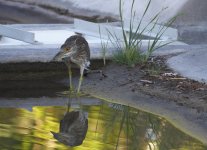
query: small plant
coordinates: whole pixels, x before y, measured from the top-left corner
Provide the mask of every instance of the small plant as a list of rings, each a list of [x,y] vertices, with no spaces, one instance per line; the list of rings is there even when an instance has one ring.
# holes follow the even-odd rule
[[[155,76],[160,75],[161,71],[162,73],[163,68],[155,64],[153,64],[148,66],[147,67],[146,72],[148,72],[150,76]]]
[[[140,50],[142,45],[143,37],[143,33],[146,32],[151,33],[155,30],[155,26],[158,22],[160,14],[166,9],[163,9],[159,12],[153,17],[151,19],[145,26],[141,28],[142,23],[145,16],[149,9],[150,3],[151,5],[151,0],[149,0],[143,14],[142,13],[141,19],[137,22],[139,23],[135,25],[135,13],[134,6],[135,0],[133,0],[131,5],[130,12],[129,29],[128,33],[125,29],[123,17],[122,0],[119,0],[119,13],[121,24],[122,33],[123,37],[123,41],[120,41],[116,35],[109,31],[109,39],[111,43],[117,47],[118,51],[118,52],[114,53],[114,61],[118,63],[127,65],[132,67],[137,64],[142,63],[140,64],[145,63],[147,62],[149,58],[155,50],[164,46],[170,43],[164,43],[160,42],[160,39],[165,32],[169,27],[175,21],[176,17],[174,17],[165,24],[165,26],[160,27],[159,32],[158,30],[155,34],[154,38],[150,39],[148,43],[148,47],[146,52],[144,53]],[[153,26],[149,26],[152,25],[153,23]]]

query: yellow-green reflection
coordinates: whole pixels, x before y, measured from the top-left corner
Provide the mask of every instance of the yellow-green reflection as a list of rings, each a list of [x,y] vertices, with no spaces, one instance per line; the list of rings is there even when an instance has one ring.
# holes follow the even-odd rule
[[[129,149],[130,150],[181,150],[206,150],[207,148],[198,141],[176,129],[170,124],[163,119],[147,113],[145,113],[129,107],[116,104],[111,104],[105,103],[99,106],[83,106],[84,111],[88,111],[88,131],[85,139],[82,145],[71,148],[64,145],[55,140],[50,132],[51,131],[58,132],[59,128],[59,123],[67,109],[64,107],[33,107],[32,113],[24,109],[20,109],[8,108],[0,109],[0,149],[42,150],[48,150],[59,149],[63,150],[67,149],[82,150],[112,150],[116,149],[123,150]]]

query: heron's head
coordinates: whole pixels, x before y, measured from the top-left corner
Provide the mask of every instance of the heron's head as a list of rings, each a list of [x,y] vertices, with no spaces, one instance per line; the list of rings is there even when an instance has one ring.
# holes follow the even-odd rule
[[[53,60],[58,61],[64,60],[62,61],[69,59],[72,55],[76,53],[80,45],[79,42],[80,44],[80,36],[78,35],[74,35],[70,37],[65,41],[65,43],[61,45],[60,50],[53,59]]]

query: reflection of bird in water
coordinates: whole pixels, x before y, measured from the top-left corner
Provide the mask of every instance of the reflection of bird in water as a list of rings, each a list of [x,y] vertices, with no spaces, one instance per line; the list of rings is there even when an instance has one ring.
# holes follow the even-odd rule
[[[64,117],[60,122],[59,133],[55,133],[51,131],[51,132],[56,140],[57,139],[60,142],[66,145],[71,146],[76,146],[81,145],[83,141],[85,138],[88,128],[88,121],[87,116],[84,112],[80,111],[70,111],[72,112],[67,112]]]
[[[88,44],[88,43],[85,39],[85,38],[79,35],[74,35],[70,37],[69,37],[61,47],[61,49],[59,53],[54,57],[54,60],[63,60],[68,67],[69,71],[70,89],[72,89],[72,80],[71,63],[73,63],[77,64],[80,68],[80,77],[77,92],[78,94],[80,91],[80,89],[83,78],[83,73],[86,68],[90,66],[90,50]],[[71,146],[76,146],[81,145],[86,135],[88,127],[88,120],[86,114],[82,111],[73,111],[69,112],[70,104],[70,102],[69,103],[68,101],[68,111],[60,122],[60,124],[59,133],[57,133],[51,132],[56,139],[60,142],[66,145]],[[69,96],[69,100],[70,101],[70,97]]]
[[[74,35],[70,37],[69,37],[61,47],[61,49],[59,53],[54,57],[54,60],[62,60],[65,62],[69,69],[70,87],[71,89],[72,87],[72,77],[71,66],[71,62],[77,64],[80,68],[80,77],[78,86],[77,93],[79,93],[81,85],[83,78],[83,73],[85,68],[86,70],[88,66],[89,68],[90,62],[90,50],[88,44],[88,43],[85,39],[85,38],[79,35]]]

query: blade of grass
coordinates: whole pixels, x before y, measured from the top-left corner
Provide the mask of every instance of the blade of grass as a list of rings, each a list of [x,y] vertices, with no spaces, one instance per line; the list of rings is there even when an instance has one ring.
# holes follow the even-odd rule
[[[120,0],[119,3],[119,13],[121,21],[121,25],[122,31],[123,36],[126,48],[128,48],[128,44],[125,30],[124,29],[123,16],[122,4],[122,0]]]

